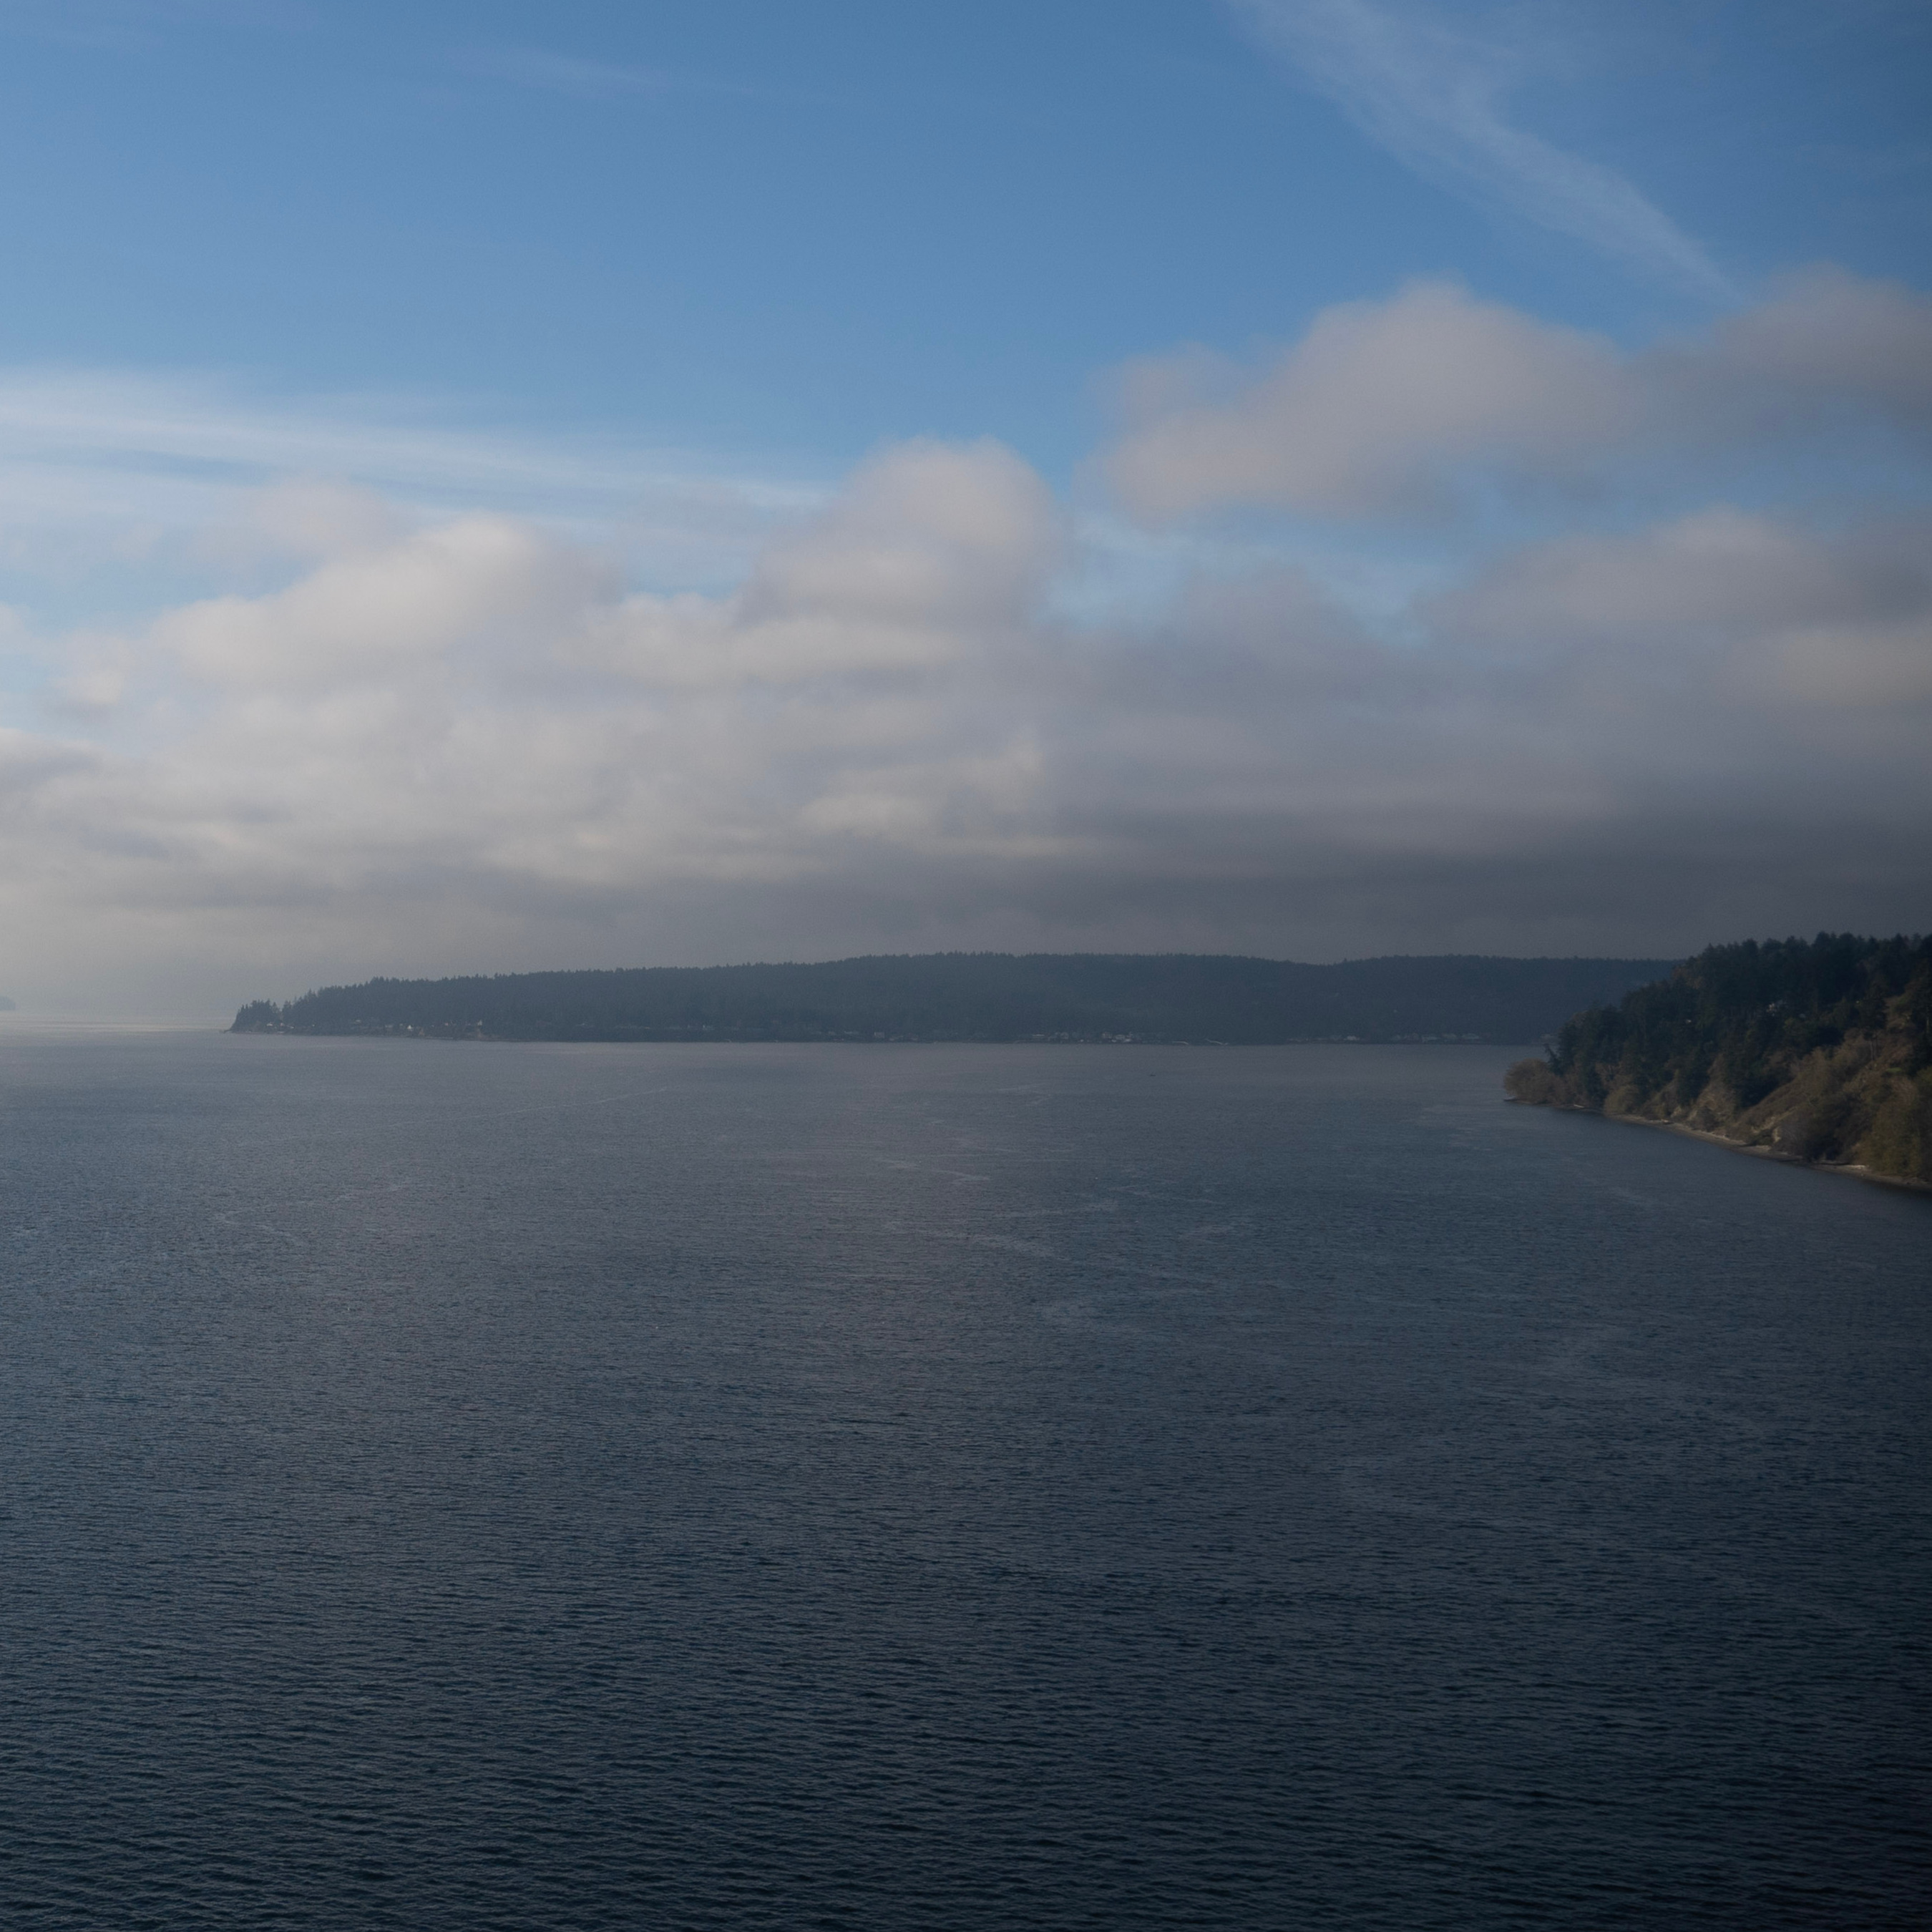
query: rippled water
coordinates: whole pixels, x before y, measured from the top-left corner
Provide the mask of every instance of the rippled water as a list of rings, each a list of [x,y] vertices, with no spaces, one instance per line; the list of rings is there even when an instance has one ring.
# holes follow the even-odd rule
[[[556,1048],[10,1032],[0,1036],[0,1888],[21,1927],[413,1928],[1858,1927],[1920,1924],[1929,1895],[1932,1202],[1608,1123],[1498,1105],[1502,1053],[1480,1048]]]

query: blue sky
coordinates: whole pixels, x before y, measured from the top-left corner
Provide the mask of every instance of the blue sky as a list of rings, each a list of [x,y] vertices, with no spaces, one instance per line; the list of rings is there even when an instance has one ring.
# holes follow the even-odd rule
[[[1850,841],[1881,808],[1872,763],[1921,686],[1911,571],[1923,522],[1932,16],[1908,4],[1402,5],[1394,0],[1058,0],[1058,4],[301,4],[289,0],[0,0],[0,605],[14,824],[0,883],[41,938],[1,971],[44,1000],[110,932],[128,936],[86,1000],[184,1010],[333,974],[987,944],[1188,944],[1327,956],[1364,950],[1670,950],[1766,924],[1910,922],[1928,874],[1874,852],[1851,890],[1820,855],[1778,866],[1774,766]],[[1564,669],[1500,670],[1496,599],[1580,571],[1690,572],[1680,602],[1604,628],[1574,597],[1519,621]],[[1540,748],[1512,796],[1542,799],[1540,844],[1451,755],[1471,714],[1503,742]],[[280,686],[202,634],[279,636],[295,597],[338,678]],[[1696,699],[1726,777],[1687,744],[1631,752],[1698,652]],[[1186,687],[1195,761],[1147,765],[1149,691]],[[516,800],[470,843],[456,830],[478,738]],[[746,629],[776,597],[812,634],[802,683]],[[730,705],[665,722],[698,661],[739,663]],[[1814,622],[1773,634],[1739,586],[1784,572]],[[1354,750],[1346,778],[1294,737],[1314,690]],[[1750,651],[1804,718],[1735,710]],[[918,580],[932,594],[886,649],[876,585]],[[448,608],[409,634],[423,573],[448,570]],[[1882,843],[1925,808],[1903,762]],[[697,836],[670,800],[700,795],[733,837]],[[725,748],[673,772],[658,732]],[[632,734],[558,745],[633,704]],[[1716,843],[1693,866],[1676,826],[1693,812]],[[1255,708],[1285,707],[1272,770]],[[811,742],[759,736],[808,710]]]
[[[223,371],[278,390],[392,390],[454,398],[524,422],[613,427],[638,437],[840,466],[891,436],[996,435],[1063,473],[1096,435],[1093,379],[1120,359],[1192,340],[1228,348],[1294,335],[1323,304],[1443,274],[1541,314],[1636,339],[1696,318],[1722,292],[1546,226],[1440,161],[1391,152],[1258,26],[1270,11],[1170,0],[922,8],[878,4],[150,6],[61,2],[2,8],[8,360]],[[1422,9],[1460,26],[1505,75],[1497,112],[1520,130],[1623,177],[1743,293],[1791,266],[1826,258],[1868,274],[1922,278],[1932,158],[1926,128],[1932,25],[1912,6],[1703,5]]]

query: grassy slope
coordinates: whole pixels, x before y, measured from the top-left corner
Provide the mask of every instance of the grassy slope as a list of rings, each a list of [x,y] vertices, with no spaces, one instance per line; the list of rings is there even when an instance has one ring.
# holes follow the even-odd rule
[[[1859,1167],[1877,1174],[1932,1185],[1932,939],[1875,940],[1823,934],[1812,942],[1791,940],[1713,947],[1677,969],[1668,980],[1631,992],[1617,1006],[1592,1008],[1566,1022],[1546,1060],[1518,1062],[1505,1079],[1512,1099],[1676,1124],[1806,1161]]]

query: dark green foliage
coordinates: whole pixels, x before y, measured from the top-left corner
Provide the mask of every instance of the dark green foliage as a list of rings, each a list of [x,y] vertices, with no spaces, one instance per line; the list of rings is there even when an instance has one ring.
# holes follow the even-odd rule
[[[234,1030],[560,1040],[1136,1039],[1262,1043],[1305,1039],[1534,1040],[1585,1001],[1612,999],[1671,970],[1669,961],[1386,958],[1325,966],[1218,956],[952,954],[862,958],[823,964],[544,973],[415,981],[384,979],[310,992],[284,1006],[256,1000],[238,1013]]]
[[[1849,1088],[1841,1088],[1822,1099],[1809,1114],[1802,1138],[1795,1138],[1794,1150],[1808,1160],[1840,1162],[1850,1157],[1870,1124],[1856,1094]]]
[[[1562,1100],[1556,1076],[1546,1059],[1532,1058],[1517,1061],[1508,1069],[1504,1078],[1505,1090],[1512,1100],[1532,1105],[1553,1104]]]
[[[1821,933],[1814,940],[1753,941],[1710,948],[1660,982],[1632,990],[1616,1006],[1600,1006],[1576,1015],[1564,1024],[1550,1054],[1551,1067],[1574,1104],[1596,1107],[1616,1091],[1634,1108],[1658,1097],[1674,1079],[1676,1105],[1688,1108],[1713,1076],[1724,1082],[1739,1109],[1756,1106],[1788,1078],[1795,1063],[1821,1047],[1838,1046],[1850,1033],[1875,1034],[1902,1025],[1915,1032],[1915,1065],[1928,1064],[1928,1024],[1932,1019],[1932,938],[1871,939]]]
[[[1714,1067],[1715,1049],[1709,1042],[1700,1040],[1690,1043],[1677,1063],[1674,1076],[1676,1101],[1679,1106],[1688,1108],[1694,1105],[1706,1090]]]
[[[1932,1071],[1919,1070],[1913,1078],[1898,1082],[1877,1112],[1865,1144],[1865,1150],[1876,1171],[1932,1184]]]
[[[1822,933],[1816,939],[1712,947],[1664,980],[1631,991],[1616,1006],[1595,1006],[1564,1023],[1538,1079],[1522,1067],[1512,1070],[1505,1085],[1512,1099],[1683,1121],[1803,1160],[1858,1165],[1877,1174],[1932,1183],[1932,938],[1871,939]]]

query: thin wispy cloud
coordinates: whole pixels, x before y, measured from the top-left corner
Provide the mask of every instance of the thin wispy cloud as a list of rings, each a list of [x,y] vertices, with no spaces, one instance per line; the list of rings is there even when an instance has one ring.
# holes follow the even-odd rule
[[[1736,292],[1701,246],[1616,170],[1556,146],[1511,122],[1506,97],[1520,68],[1520,50],[1447,26],[1441,19],[1357,0],[1226,0],[1233,13],[1262,45],[1289,62],[1372,140],[1422,176],[1485,205],[1498,205],[1707,299],[1730,300]]]
[[[327,478],[378,492],[413,516],[444,517],[485,504],[561,530],[622,529],[644,549],[641,566],[713,574],[741,568],[752,545],[775,524],[814,508],[824,494],[812,480],[752,472],[614,436],[530,433],[484,424],[451,405],[400,396],[274,398],[207,376],[80,369],[0,368],[0,556],[30,551],[35,540],[120,528],[189,530],[220,520],[241,496],[294,476]]]

